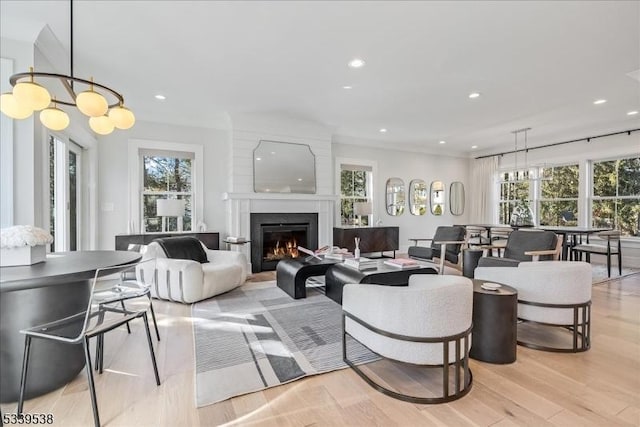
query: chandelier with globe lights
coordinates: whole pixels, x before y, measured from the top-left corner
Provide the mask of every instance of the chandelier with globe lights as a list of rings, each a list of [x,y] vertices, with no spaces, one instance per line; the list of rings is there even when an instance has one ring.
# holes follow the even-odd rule
[[[104,85],[93,81],[93,77],[87,80],[73,76],[73,1],[70,0],[71,46],[70,75],[41,72],[37,72],[31,67],[29,71],[15,74],[10,77],[10,83],[13,88],[12,92],[4,93],[0,96],[0,110],[7,116],[14,119],[27,119],[38,110],[41,123],[50,130],[61,131],[68,127],[70,120],[68,113],[58,106],[74,107],[89,118],[89,126],[96,133],[100,135],[108,135],[116,129],[129,129],[135,124],[135,117],[132,111],[125,106],[124,97],[116,91]],[[61,85],[65,97],[61,99],[51,95],[48,89],[44,87],[45,81],[50,88],[54,84]]]

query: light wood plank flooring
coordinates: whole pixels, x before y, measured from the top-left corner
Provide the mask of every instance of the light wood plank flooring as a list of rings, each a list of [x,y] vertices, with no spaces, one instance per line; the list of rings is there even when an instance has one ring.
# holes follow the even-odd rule
[[[162,385],[156,388],[151,369],[146,341],[141,324],[134,325],[132,336],[123,329],[112,332],[106,338],[105,374],[97,377],[97,392],[102,423],[108,426],[191,426],[238,425],[299,426],[321,425],[478,426],[546,425],[567,426],[640,426],[640,273],[594,286],[592,350],[579,354],[555,354],[518,347],[518,362],[507,365],[494,365],[471,360],[474,377],[474,387],[467,396],[453,403],[438,405],[417,405],[394,400],[375,391],[348,369],[309,378],[198,409],[194,405],[194,365],[192,328],[189,306],[155,300],[163,340],[156,346]],[[86,378],[82,373],[66,387],[27,402],[24,410],[33,413],[54,413],[56,426],[90,426],[93,422]],[[274,279],[273,272],[253,276],[252,281]],[[3,413],[15,411],[15,404],[2,404]]]

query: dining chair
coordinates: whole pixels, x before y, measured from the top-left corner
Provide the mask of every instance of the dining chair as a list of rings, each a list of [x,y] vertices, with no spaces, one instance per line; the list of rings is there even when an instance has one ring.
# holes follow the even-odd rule
[[[591,261],[590,257],[593,254],[606,256],[607,260],[607,267],[608,277],[611,277],[611,257],[617,255],[619,275],[622,275],[622,256],[620,236],[621,238],[621,232],[617,230],[610,230],[597,233],[597,236],[606,241],[606,244],[581,244],[574,246],[571,248],[574,258],[582,260],[582,254],[585,254],[587,263]]]
[[[143,318],[152,363],[155,376],[156,384],[161,385],[147,315],[147,307],[140,309],[128,309],[122,307],[122,300],[117,300],[110,303],[105,302],[104,295],[100,285],[102,281],[127,281],[120,286],[133,288],[138,287],[141,293],[145,285],[130,277],[129,273],[134,272],[141,264],[156,262],[151,259],[133,264],[97,269],[91,284],[91,291],[86,310],[67,317],[19,331],[25,335],[25,342],[17,414],[21,415],[23,411],[32,341],[34,338],[48,340],[71,345],[83,345],[85,357],[87,377],[92,405],[94,421],[96,427],[100,426],[99,414],[89,346],[90,339],[95,337],[102,342],[104,334],[126,324],[135,319]],[[113,288],[113,282],[109,287]]]

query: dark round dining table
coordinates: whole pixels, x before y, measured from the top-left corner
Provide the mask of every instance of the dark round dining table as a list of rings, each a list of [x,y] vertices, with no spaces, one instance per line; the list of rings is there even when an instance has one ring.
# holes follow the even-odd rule
[[[45,262],[24,266],[2,267],[0,273],[0,403],[16,402],[19,394],[20,377],[25,337],[19,330],[67,317],[86,310],[89,300],[92,281],[98,268],[124,266],[140,261],[141,254],[127,251],[102,251],[55,252],[48,255]],[[85,362],[82,345],[71,345],[53,341],[36,339],[32,342],[26,398],[33,398],[64,386],[84,368]]]

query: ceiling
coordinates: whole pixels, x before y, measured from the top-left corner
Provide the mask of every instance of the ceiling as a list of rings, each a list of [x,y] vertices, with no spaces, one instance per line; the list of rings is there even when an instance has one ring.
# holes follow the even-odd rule
[[[404,2],[303,2],[75,1],[74,6],[74,62],[76,77],[94,76],[97,81],[119,90],[140,120],[213,128],[225,115],[243,112],[276,113],[306,119],[329,127],[336,135],[473,154],[513,146],[512,130],[530,127],[529,140],[531,146],[640,127],[640,115],[628,116],[629,111],[640,110],[640,82],[626,75],[640,68],[640,1]],[[32,40],[46,22],[68,52],[69,46],[69,6],[67,1],[1,1],[1,37]],[[346,65],[355,56],[366,60],[366,66],[356,70]],[[470,92],[481,92],[479,99],[468,99]],[[166,96],[165,102],[153,98],[158,92]],[[594,105],[595,99],[607,99],[606,104]]]

